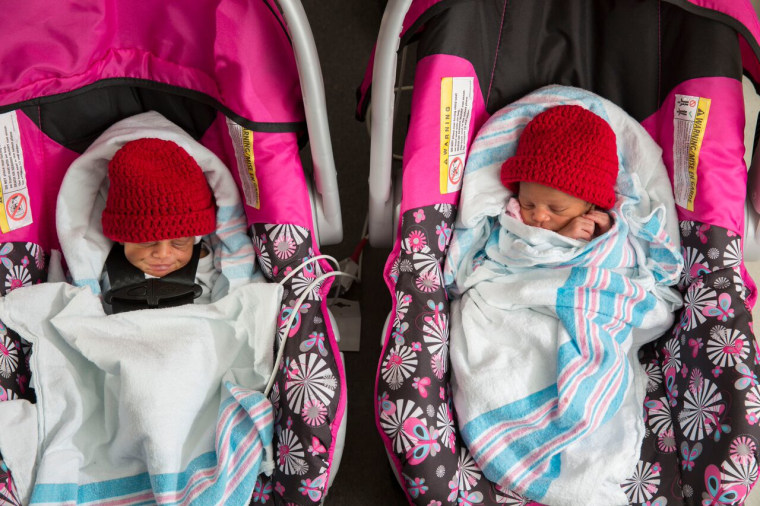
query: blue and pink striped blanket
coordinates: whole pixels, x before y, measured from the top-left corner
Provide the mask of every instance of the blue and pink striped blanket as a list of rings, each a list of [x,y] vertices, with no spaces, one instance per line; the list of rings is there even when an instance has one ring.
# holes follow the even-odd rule
[[[554,505],[627,504],[619,485],[635,468],[644,431],[641,405],[644,397],[645,374],[637,361],[637,348],[668,330],[682,299],[673,288],[682,266],[671,186],[658,147],[638,123],[613,104],[581,89],[553,86],[540,89],[495,114],[478,133],[466,167],[458,219],[444,272],[450,291],[458,297],[452,304],[451,353],[455,405],[462,435],[475,460],[489,479],[536,501]],[[618,200],[612,211],[613,229],[587,243],[523,224],[504,211],[510,194],[499,182],[500,164],[515,152],[520,132],[531,118],[547,108],[562,104],[577,104],[590,109],[610,123],[617,136],[620,170],[616,189]]]

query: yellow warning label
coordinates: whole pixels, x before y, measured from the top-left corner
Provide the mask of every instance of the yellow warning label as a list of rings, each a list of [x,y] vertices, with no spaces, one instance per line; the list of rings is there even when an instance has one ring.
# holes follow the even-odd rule
[[[688,160],[689,179],[690,184],[687,207],[688,210],[693,211],[697,185],[697,169],[699,161],[699,157],[703,141],[711,103],[710,99],[700,97],[698,101],[696,113],[689,143]]]
[[[697,193],[699,159],[708,120],[711,103],[711,99],[703,97],[676,94],[674,113],[673,163],[674,177],[674,193],[676,204],[693,212]]]
[[[440,194],[454,193],[460,189],[466,160],[473,100],[473,77],[444,77],[441,81],[440,130],[440,164],[439,168],[440,178]]]
[[[244,158],[249,180],[252,186],[251,191],[252,195],[250,205],[257,209],[260,209],[260,195],[259,186],[256,173],[253,144],[254,136],[253,131],[243,128],[242,133],[243,156]]]
[[[229,132],[235,152],[235,156],[237,160],[238,173],[240,177],[242,189],[246,204],[260,210],[261,205],[259,185],[256,172],[254,152],[254,132],[243,127],[228,118],[227,121]]]
[[[440,138],[440,192],[443,194],[448,193],[448,177],[449,155],[451,128],[451,109],[452,87],[452,78],[446,77],[441,80],[441,95]]]

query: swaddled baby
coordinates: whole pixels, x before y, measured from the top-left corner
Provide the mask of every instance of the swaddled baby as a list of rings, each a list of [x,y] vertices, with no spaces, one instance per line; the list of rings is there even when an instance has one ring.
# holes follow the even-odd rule
[[[607,505],[628,503],[620,484],[632,474],[645,430],[641,413],[646,375],[635,357],[639,346],[662,335],[673,324],[673,311],[681,305],[680,297],[670,286],[675,284],[683,261],[673,232],[677,230],[673,200],[659,148],[636,121],[611,103],[580,89],[554,87],[551,94],[543,90],[496,113],[479,131],[467,162],[457,222],[446,264],[447,287],[453,295],[450,326],[453,398],[463,439],[476,462],[489,480],[539,502],[557,505]],[[550,105],[536,115],[537,103]],[[574,105],[557,103],[570,97]]]

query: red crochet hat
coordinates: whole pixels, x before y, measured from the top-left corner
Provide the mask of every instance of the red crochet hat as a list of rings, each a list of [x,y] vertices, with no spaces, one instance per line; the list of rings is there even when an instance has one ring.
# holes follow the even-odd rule
[[[153,138],[144,138],[128,142],[115,153],[108,166],[109,187],[106,206],[102,214],[103,234],[115,242],[147,242],[193,236],[205,235],[214,231],[216,226],[215,209],[212,193],[200,166],[188,153],[174,142]]]
[[[597,115],[577,105],[564,105],[551,108],[535,116],[526,126],[519,139],[516,154],[504,162],[501,169],[501,182],[515,194],[521,182],[533,182],[559,190],[605,209],[610,209],[615,203],[615,187],[618,171],[618,161],[615,134],[607,122]]]

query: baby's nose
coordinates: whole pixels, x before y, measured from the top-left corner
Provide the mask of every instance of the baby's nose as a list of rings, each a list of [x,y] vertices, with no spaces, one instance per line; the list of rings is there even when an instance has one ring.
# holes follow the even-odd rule
[[[535,210],[533,214],[533,218],[534,222],[538,223],[542,223],[548,220],[549,218],[548,213],[542,210]]]
[[[160,258],[166,257],[170,251],[170,245],[162,241],[155,246],[154,251],[154,255]]]

